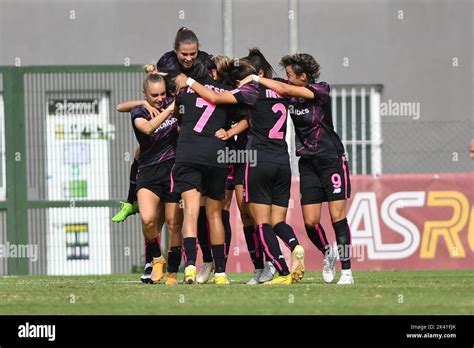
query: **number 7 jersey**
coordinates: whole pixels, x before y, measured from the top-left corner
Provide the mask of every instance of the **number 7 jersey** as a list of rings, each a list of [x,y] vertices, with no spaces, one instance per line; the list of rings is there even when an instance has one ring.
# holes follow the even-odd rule
[[[250,128],[248,135],[247,150],[257,150],[257,161],[281,164],[289,164],[289,160],[288,147],[285,139],[287,128],[287,122],[289,102],[287,98],[283,97],[272,90],[255,83],[251,83],[230,91],[239,102],[250,106],[249,118]]]
[[[182,88],[176,98],[176,105],[180,113],[181,117],[180,133],[178,139],[176,158],[175,163],[183,162],[194,163],[215,167],[226,167],[226,163],[218,163],[219,150],[224,151],[226,142],[216,137],[215,132],[221,128],[225,128],[227,117],[227,107],[222,105],[216,105],[209,102],[202,98],[190,87]],[[218,93],[232,89],[228,86],[209,78],[201,82],[206,88],[210,88]]]

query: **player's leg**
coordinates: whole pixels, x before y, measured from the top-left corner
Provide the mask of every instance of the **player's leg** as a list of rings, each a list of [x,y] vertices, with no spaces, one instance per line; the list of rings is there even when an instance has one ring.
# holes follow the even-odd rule
[[[202,187],[202,175],[200,166],[192,163],[175,163],[171,171],[170,177],[171,181],[170,191],[173,193],[180,193],[183,201],[183,226],[182,230],[183,240],[183,244],[185,267],[184,282],[187,284],[192,284],[196,281],[197,233],[198,226],[197,226]]]
[[[351,238],[350,229],[346,217],[346,201],[350,196],[351,192],[351,188],[347,161],[343,158],[341,159],[333,160],[322,166],[324,184],[325,188],[325,192],[328,199],[329,211],[333,227],[335,232],[338,251],[341,264],[341,277],[337,284],[353,284],[354,281],[351,269]]]
[[[323,227],[320,223],[321,211],[322,202],[327,201],[326,195],[321,180],[321,172],[315,164],[317,160],[314,159],[300,158],[298,163],[300,175],[300,194],[303,217],[307,234],[310,240],[323,255],[323,267],[322,276],[325,282],[329,283],[332,282],[336,274],[336,254],[331,247],[328,241]]]
[[[271,280],[266,281],[264,284],[291,284],[292,280],[289,270],[280,248],[276,235],[271,226],[271,204],[249,203],[249,210],[252,217],[256,224],[256,229],[262,243],[267,259],[270,260],[278,272],[279,276]]]
[[[206,203],[206,213],[208,220],[210,233],[211,245],[215,267],[214,283],[219,284],[229,284],[225,272],[226,265],[225,258],[226,260],[225,235],[224,226],[222,222],[222,201],[209,198],[208,196]]]
[[[243,226],[244,234],[248,250],[255,269],[253,277],[246,284],[253,285],[258,284],[264,268],[264,258],[263,249],[255,228],[250,216],[247,203],[245,203],[243,195],[244,188],[242,184],[240,184],[235,186],[235,195]]]
[[[226,258],[225,235],[224,225],[222,219],[222,201],[225,199],[226,189],[227,168],[211,167],[205,168],[206,174],[204,182],[204,191],[207,197],[206,202],[206,214],[209,226],[212,252],[214,261],[215,273],[213,280],[214,284],[229,284],[225,271],[226,267]]]
[[[230,222],[230,208],[233,196],[233,194],[234,190],[231,190],[227,189],[226,191],[226,195],[223,201],[222,202],[222,213],[221,211],[223,226],[224,226],[225,240],[225,253],[226,257],[225,261],[227,262],[227,259],[229,254],[231,242],[232,234]]]
[[[130,169],[129,180],[129,188],[127,200],[125,202],[121,202],[121,209],[116,215],[112,217],[112,222],[120,222],[125,221],[128,216],[138,213],[138,208],[136,191],[137,187],[136,182],[136,178],[138,170],[138,161],[140,154],[140,149],[138,146],[135,150],[134,160]]]
[[[337,246],[339,254],[339,258],[341,263],[341,277],[338,284],[353,284],[354,282],[351,267],[351,239],[350,228],[346,218],[346,200],[340,200],[338,201],[333,201],[329,202],[329,210],[331,217],[332,223],[336,236]]]
[[[191,189],[182,193],[182,195],[184,206],[184,215],[182,232],[183,236],[184,259],[185,263],[185,283],[189,284],[193,284],[196,279],[197,238],[197,224],[199,212],[199,204],[201,195],[200,192],[195,189]]]
[[[169,242],[168,259],[167,272],[166,285],[177,285],[177,275],[182,256],[181,246],[182,244],[182,235],[181,230],[183,222],[183,211],[178,202],[167,202],[165,205],[166,222],[168,227],[169,235]]]
[[[292,253],[292,263],[290,271],[294,283],[302,280],[304,275],[304,248],[300,244],[296,235],[292,227],[286,223],[286,216],[290,197],[291,185],[291,169],[289,165],[279,165],[273,181],[272,204],[272,216],[271,216],[273,228],[278,237],[280,237]]]
[[[210,233],[206,213],[206,197],[201,195],[200,203],[200,207],[198,219],[198,240],[201,250],[203,258],[203,262],[201,267],[198,272],[196,278],[197,283],[201,284],[208,282],[214,269],[214,264],[212,254],[210,239]]]
[[[146,268],[148,268],[151,263],[152,269],[149,280],[142,278],[143,282],[157,283],[161,278],[163,273],[163,268],[165,261],[161,253],[160,244],[160,232],[158,229],[158,217],[160,198],[152,191],[146,188],[140,188],[137,193],[138,202],[141,212],[140,217],[141,215],[142,231],[145,239],[146,247]]]

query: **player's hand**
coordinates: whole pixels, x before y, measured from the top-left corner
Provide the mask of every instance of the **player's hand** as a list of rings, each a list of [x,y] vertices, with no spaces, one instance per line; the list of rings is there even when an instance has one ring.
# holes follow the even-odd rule
[[[175,82],[178,88],[183,88],[187,86],[186,84],[187,76],[185,74],[181,73],[175,78]]]
[[[148,101],[144,100],[142,104],[145,108],[150,114],[152,118],[154,118],[158,116],[160,112],[159,111],[159,110],[155,108],[148,103]]]
[[[215,136],[220,139],[225,141],[229,139],[231,137],[226,130],[224,130],[222,128],[215,132]]]
[[[165,109],[168,111],[169,111],[173,112],[175,107],[175,101],[174,101]]]
[[[247,84],[253,81],[251,75],[248,75],[248,76],[244,78],[244,79],[239,82],[238,87],[239,88],[246,84]]]

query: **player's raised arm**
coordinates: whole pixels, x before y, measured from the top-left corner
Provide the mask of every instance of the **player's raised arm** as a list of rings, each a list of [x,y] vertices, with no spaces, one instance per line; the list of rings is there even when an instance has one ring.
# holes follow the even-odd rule
[[[117,111],[123,113],[129,112],[134,108],[138,106],[142,106],[146,108],[148,112],[150,112],[151,116],[156,118],[159,114],[159,110],[153,107],[145,100],[136,100],[134,101],[128,101],[117,105]]]
[[[144,119],[146,118],[137,118],[133,121],[138,130],[143,133],[148,135],[153,133],[163,122],[163,121],[167,119],[170,114],[172,114],[175,108],[174,101],[156,117],[149,120]]]
[[[251,75],[252,80],[261,84],[268,88],[269,88],[281,95],[285,96],[289,96],[300,97],[307,99],[314,99],[315,97],[314,92],[305,87],[292,85],[271,79],[263,77],[259,77],[258,75]]]
[[[193,89],[200,96],[209,102],[216,104],[237,104],[238,101],[231,92],[225,91],[221,93],[217,93],[212,90],[207,88],[198,82],[193,79],[188,77],[186,80],[186,85]]]

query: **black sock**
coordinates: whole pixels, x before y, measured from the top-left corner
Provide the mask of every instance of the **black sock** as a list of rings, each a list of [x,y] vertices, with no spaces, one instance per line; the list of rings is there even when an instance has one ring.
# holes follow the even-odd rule
[[[192,237],[185,237],[187,238],[183,238],[184,258],[185,263],[185,267],[191,265],[195,266],[196,262],[197,254],[197,242],[196,238]]]
[[[209,230],[205,207],[200,207],[198,218],[198,235],[197,233],[199,243],[203,257],[203,262],[213,262],[213,258],[212,255],[210,242],[209,237]]]
[[[317,249],[323,253],[323,255],[326,255],[326,250],[331,247],[330,246],[326,237],[326,234],[321,224],[318,224],[314,226],[309,226],[305,225],[308,237],[317,248]]]
[[[159,242],[158,238],[154,238],[150,240],[145,240],[145,262],[147,263],[151,263],[154,257],[155,258],[159,258],[161,255],[160,244],[160,240]]]
[[[130,179],[129,190],[127,200],[127,202],[132,204],[137,201],[137,197],[136,190],[137,186],[136,183],[136,178],[138,170],[138,160],[137,162],[136,158],[132,164],[130,171]]]
[[[268,260],[272,262],[278,272],[280,276],[285,276],[289,274],[289,270],[285,260],[283,256],[279,245],[278,240],[270,224],[260,224],[256,226],[265,251]]]
[[[244,226],[244,234],[248,250],[253,264],[255,269],[263,269],[264,266],[263,261],[263,252],[261,248],[261,243],[259,242],[257,234],[252,226]]]
[[[214,262],[215,268],[215,273],[221,273],[225,272],[225,249],[224,244],[221,244],[217,245],[211,245]]]
[[[230,219],[230,215],[229,211],[223,209],[222,212],[222,220],[224,228],[225,234],[225,253],[226,261],[227,263],[227,258],[229,254],[231,241],[231,232]]]
[[[340,260],[341,262],[341,270],[351,269],[351,242],[350,229],[346,218],[343,219],[332,224],[335,231]]]
[[[299,243],[294,231],[291,226],[282,221],[282,222],[277,223],[273,228],[273,229],[275,233],[285,244],[292,252],[294,249]]]
[[[168,251],[168,260],[167,271],[170,273],[177,273],[180,265],[182,256],[181,253],[182,253],[181,246],[174,246],[176,247],[171,247]]]

